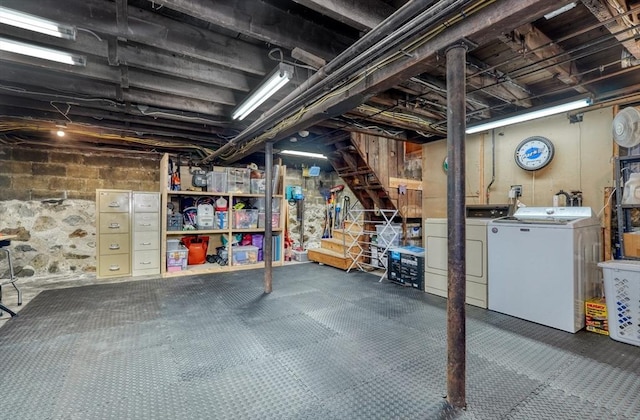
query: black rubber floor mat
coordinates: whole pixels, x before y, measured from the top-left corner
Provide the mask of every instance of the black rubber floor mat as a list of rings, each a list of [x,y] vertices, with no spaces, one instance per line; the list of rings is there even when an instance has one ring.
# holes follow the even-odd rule
[[[378,277],[363,272],[348,273],[326,266],[303,264],[274,269],[273,294],[262,293],[263,270],[86,286],[46,291],[37,296],[15,317],[0,328],[0,418],[41,419],[217,418],[222,419],[445,419],[450,418],[495,419],[636,419],[640,412],[640,349],[591,333],[570,334],[470,306],[467,312],[467,411],[453,411],[446,405],[446,300],[387,282],[378,282]]]

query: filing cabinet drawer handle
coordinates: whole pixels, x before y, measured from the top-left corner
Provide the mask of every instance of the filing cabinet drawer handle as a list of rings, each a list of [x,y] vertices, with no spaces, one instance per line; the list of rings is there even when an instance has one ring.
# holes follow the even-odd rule
[[[120,224],[118,223],[110,223],[109,228],[110,229],[116,229],[120,228]]]
[[[152,244],[151,243],[151,242],[144,242],[139,245],[147,246]]]
[[[139,225],[142,226],[146,226],[144,227],[151,226],[153,225],[149,223],[143,223]]]
[[[120,245],[118,244],[110,244],[109,249],[112,250],[116,250],[120,249]]]
[[[152,263],[150,262],[142,262],[139,264],[144,265],[148,265]]]
[[[120,207],[120,203],[113,201],[115,202],[112,202],[107,206],[111,208],[116,208]]]
[[[120,266],[118,265],[112,265],[109,267],[109,271],[118,271],[120,270]]]

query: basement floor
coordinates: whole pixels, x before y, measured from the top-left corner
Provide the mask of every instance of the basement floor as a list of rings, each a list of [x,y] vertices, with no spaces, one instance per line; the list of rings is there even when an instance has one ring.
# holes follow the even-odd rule
[[[6,321],[0,329],[0,417],[27,419],[142,419],[159,418],[290,419],[639,419],[640,411],[640,348],[616,342],[605,336],[584,332],[571,334],[467,305],[467,410],[456,412],[446,406],[446,300],[390,283],[364,272],[347,273],[327,266],[300,264],[274,268],[274,291],[269,296],[262,293],[263,270],[246,271],[168,279],[150,279],[45,290],[34,296],[16,318]],[[7,303],[15,298],[7,287],[4,298]]]

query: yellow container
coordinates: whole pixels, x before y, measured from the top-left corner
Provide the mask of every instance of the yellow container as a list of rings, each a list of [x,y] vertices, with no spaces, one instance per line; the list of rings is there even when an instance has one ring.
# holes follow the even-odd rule
[[[586,301],[585,304],[586,330],[589,331],[605,335],[609,335],[608,329],[607,306],[604,298],[594,298]]]

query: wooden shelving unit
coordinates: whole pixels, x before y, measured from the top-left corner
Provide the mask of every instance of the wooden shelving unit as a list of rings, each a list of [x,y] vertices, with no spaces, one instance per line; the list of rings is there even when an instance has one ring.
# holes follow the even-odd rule
[[[233,228],[233,219],[234,215],[233,204],[239,201],[245,201],[265,198],[264,194],[228,193],[189,190],[179,191],[169,190],[169,155],[165,154],[161,161],[161,177],[160,181],[161,189],[161,276],[170,277],[209,273],[214,273],[261,268],[265,266],[264,261],[250,264],[232,265],[234,247],[228,246],[228,264],[207,263],[195,265],[189,265],[186,270],[167,272],[167,239],[177,239],[187,236],[209,236],[208,255],[215,253],[215,249],[224,245],[222,237],[226,238],[226,244],[231,243],[233,235],[240,234],[258,234],[266,232],[264,228]],[[185,197],[190,197],[196,199],[202,197],[210,197],[215,199],[222,197],[228,201],[227,227],[222,229],[190,230],[167,230],[168,203],[177,201]],[[273,250],[273,255],[279,255],[278,259],[273,261],[273,266],[280,266],[284,264],[284,225],[287,207],[283,192],[286,168],[281,165],[278,175],[277,190],[274,191],[273,200],[279,202],[279,223],[277,228],[272,228],[273,237],[279,237],[277,250]],[[187,171],[180,171],[182,186],[191,185],[191,174]],[[265,201],[265,206],[270,204]]]

